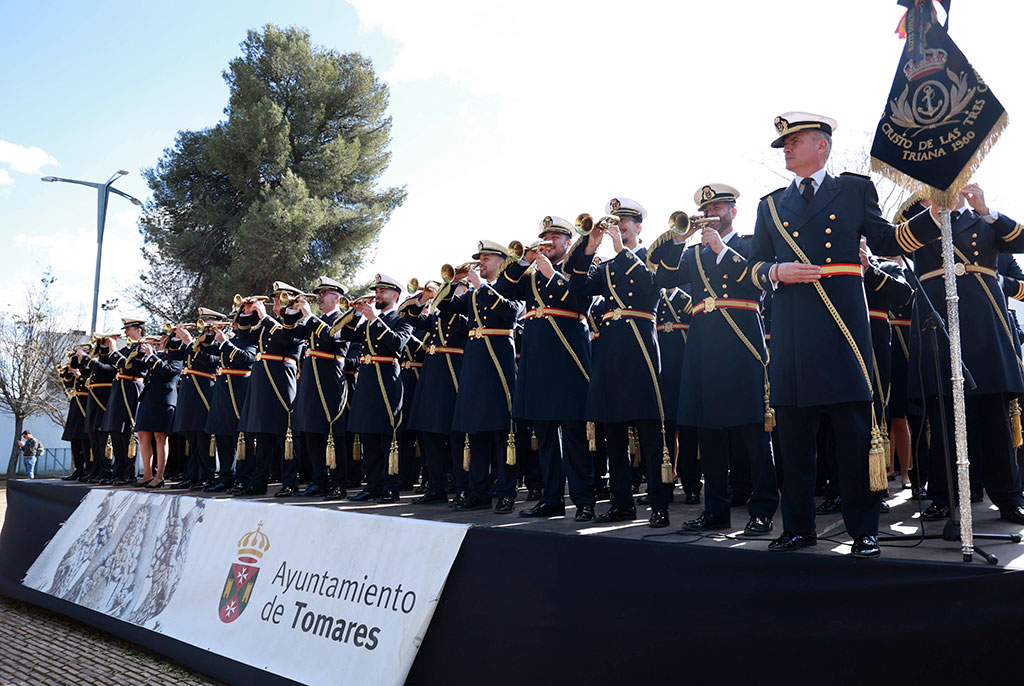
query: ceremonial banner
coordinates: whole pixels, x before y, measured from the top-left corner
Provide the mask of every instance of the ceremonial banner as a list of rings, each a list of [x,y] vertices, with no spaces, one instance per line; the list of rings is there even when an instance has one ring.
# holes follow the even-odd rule
[[[939,23],[931,0],[901,0],[900,4],[909,6],[905,21],[907,39],[882,117],[877,127],[871,150],[871,169],[930,200],[945,205],[951,205],[1008,123],[1004,108]]]
[[[409,672],[468,526],[394,517],[365,515],[314,508],[120,491],[92,490],[31,566],[23,582],[28,587],[278,675],[306,683],[402,684]]]

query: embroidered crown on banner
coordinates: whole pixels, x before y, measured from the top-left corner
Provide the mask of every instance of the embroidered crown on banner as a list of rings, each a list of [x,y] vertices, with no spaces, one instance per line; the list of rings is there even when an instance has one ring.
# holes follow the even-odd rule
[[[904,66],[903,70],[905,75],[909,81],[914,81],[935,73],[941,70],[945,67],[948,55],[946,51],[941,49],[926,49],[924,59],[916,61],[908,61]]]

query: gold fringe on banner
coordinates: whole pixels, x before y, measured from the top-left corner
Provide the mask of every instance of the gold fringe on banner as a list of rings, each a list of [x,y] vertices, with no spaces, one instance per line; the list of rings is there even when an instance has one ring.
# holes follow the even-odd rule
[[[506,454],[506,465],[512,466],[516,464],[516,452],[515,437],[513,431],[509,430]]]
[[[388,464],[388,475],[397,475],[399,472],[399,452],[397,440],[394,437],[390,446]]]
[[[873,157],[870,161],[870,170],[878,173],[904,188],[932,202],[944,207],[949,207],[956,202],[961,191],[970,181],[976,170],[998,140],[1008,123],[1008,113],[1004,112],[979,146],[970,160],[947,189],[937,189],[910,176]]]
[[[246,447],[243,433],[239,433],[237,438],[236,447],[236,461],[244,461],[246,458]]]
[[[332,434],[328,434],[326,449],[326,466],[330,469],[336,469],[336,450],[334,440]]]
[[[596,426],[594,422],[587,421],[586,424],[586,436],[588,443],[588,451],[593,452],[597,450],[596,431]]]
[[[471,452],[470,445],[468,438],[468,434],[466,434],[464,442],[463,461],[463,471],[469,471],[470,467]]]
[[[290,429],[288,429],[285,437],[284,454],[284,460],[289,461],[294,459],[294,446],[292,434]]]

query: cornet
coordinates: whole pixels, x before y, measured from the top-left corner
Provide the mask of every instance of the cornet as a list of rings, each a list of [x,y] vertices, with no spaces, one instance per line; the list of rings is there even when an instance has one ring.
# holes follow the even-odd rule
[[[594,217],[587,213],[582,213],[576,217],[575,228],[577,232],[580,236],[589,236],[595,227]],[[619,221],[617,217],[611,216],[605,216],[596,225],[598,229],[606,229],[613,225],[617,225]]]
[[[698,231],[712,224],[719,222],[720,218],[714,215],[698,217],[698,216],[691,217],[684,212],[680,211],[675,211],[670,215],[669,224],[669,232],[674,238],[685,240],[689,238]]]
[[[541,248],[553,246],[552,241],[546,240],[539,240],[528,246],[517,240],[513,240],[509,245],[510,252],[515,255],[517,259],[521,259],[527,251],[535,252],[539,252]]]
[[[449,264],[442,265],[441,272],[444,283],[452,282],[457,274],[463,273],[467,273],[472,270],[478,270],[480,266],[480,261],[471,261],[462,264],[456,268]]]

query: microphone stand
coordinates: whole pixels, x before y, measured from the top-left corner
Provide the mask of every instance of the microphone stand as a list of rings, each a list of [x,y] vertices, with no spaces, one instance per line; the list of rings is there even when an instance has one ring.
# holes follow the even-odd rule
[[[914,270],[907,270],[919,297],[919,303],[927,304],[928,314],[921,324],[922,332],[927,331],[934,364],[935,383],[939,413],[950,516],[943,528],[943,534],[923,534],[923,521],[921,535],[879,536],[879,542],[906,540],[942,540],[961,543],[964,562],[971,562],[975,551],[990,564],[997,564],[999,559],[973,544],[975,539],[992,540],[1021,543],[1020,534],[990,534],[974,532],[970,500],[969,462],[967,453],[966,426],[963,386],[965,379],[973,391],[977,385],[961,357],[958,300],[954,264],[951,225],[949,209],[940,209],[940,223],[947,308],[950,324],[949,332],[945,327],[942,319],[923,287]],[[954,427],[956,444],[959,496],[959,507],[953,507],[955,495],[948,437],[948,428],[939,357],[938,331],[942,331],[950,351],[950,368],[959,370],[951,376],[954,411]]]

